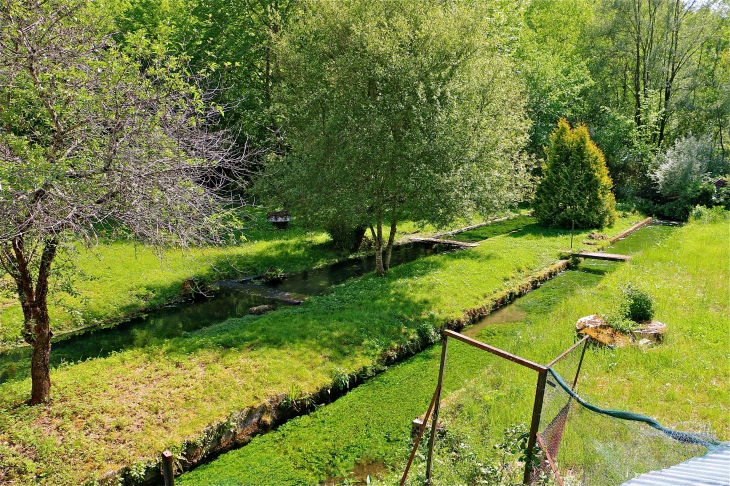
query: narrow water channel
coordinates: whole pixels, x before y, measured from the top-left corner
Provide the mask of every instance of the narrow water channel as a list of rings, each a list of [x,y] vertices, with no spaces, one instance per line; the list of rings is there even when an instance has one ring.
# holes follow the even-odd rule
[[[51,367],[92,358],[104,357],[114,352],[148,346],[161,340],[169,339],[234,318],[248,315],[250,308],[266,304],[275,307],[303,300],[307,296],[321,294],[331,287],[373,271],[375,267],[374,254],[348,260],[290,275],[280,283],[266,284],[258,280],[248,280],[241,282],[234,280],[220,282],[212,291],[212,297],[173,305],[153,311],[145,316],[128,321],[112,328],[94,330],[52,344]],[[30,347],[21,347],[0,353],[0,383],[28,378],[29,374]],[[458,247],[451,245],[422,242],[413,242],[394,247],[391,258],[391,267],[431,255],[453,251]]]
[[[390,368],[329,405],[322,406],[309,415],[291,420],[275,431],[255,438],[243,448],[227,453],[210,463],[180,477],[179,482],[184,485],[227,484],[289,485],[304,484],[366,484],[371,479],[387,474],[385,467],[405,461],[411,443],[410,422],[425,411],[434,389],[440,358],[440,346],[436,345]],[[585,260],[577,269],[565,272],[510,305],[498,310],[467,330],[468,334],[488,341],[492,335],[506,329],[505,340],[524,339],[534,323],[545,320],[556,307],[580,289],[587,289],[598,285],[606,275],[624,263]],[[485,376],[485,353],[456,342],[449,351],[444,398],[465,386],[465,381]],[[673,230],[672,225],[652,224],[615,243],[607,252],[635,255],[645,249],[663,242]],[[517,403],[519,396],[482,396],[483,406],[501,400],[507,403]],[[511,424],[527,421],[516,408],[509,418]],[[528,387],[535,387],[530,375]]]

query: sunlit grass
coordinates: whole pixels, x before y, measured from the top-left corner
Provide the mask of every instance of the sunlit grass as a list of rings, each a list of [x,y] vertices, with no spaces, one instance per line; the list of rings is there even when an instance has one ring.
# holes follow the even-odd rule
[[[620,287],[630,281],[650,291],[658,308],[656,318],[671,326],[665,343],[654,348],[592,349],[587,352],[578,391],[596,405],[648,415],[677,430],[709,432],[721,440],[730,440],[730,377],[728,371],[728,230],[726,222],[713,225],[693,225],[677,230],[665,243],[649,245],[628,264],[613,264],[606,277],[593,272],[569,272],[515,302],[517,322],[488,326],[479,333],[479,339],[544,364],[551,360],[575,342],[574,322],[583,315],[609,310],[620,293]],[[402,471],[410,445],[410,420],[425,412],[436,380],[441,347],[436,346],[394,367],[330,405],[306,417],[293,420],[275,432],[255,439],[251,444],[181,478],[181,484],[317,484],[329,478],[334,482],[350,478],[364,481],[367,474],[385,474],[384,484],[394,484]],[[449,350],[442,418],[448,434],[438,442],[434,484],[466,484],[485,472],[479,468],[495,464],[499,451],[492,446],[502,441],[506,427],[529,421],[537,374],[454,341]],[[592,484],[616,484],[648,469],[665,467],[701,451],[695,447],[685,447],[654,430],[600,417],[588,417],[585,411],[570,421],[559,456],[564,470],[570,469],[579,476],[586,469]],[[424,460],[419,455],[412,474],[412,484],[423,484]],[[562,363],[566,373],[575,361]],[[519,468],[513,480],[521,481]]]
[[[64,365],[52,371],[52,402],[44,407],[27,407],[22,404],[31,389],[27,379],[0,384],[0,462],[5,478],[28,484],[40,475],[53,484],[77,484],[123,466],[155,460],[163,449],[178,450],[183,441],[198,439],[207,425],[226,420],[231,414],[283,393],[295,400],[332,385],[339,377],[378,370],[385,357],[395,355],[466,309],[484,304],[493,294],[552,263],[569,241],[569,232],[543,229],[532,225],[520,232],[489,239],[478,248],[435,256],[393,268],[385,279],[372,275],[337,286],[329,295],[310,298],[303,305],[262,316],[237,319],[180,338],[151,342],[147,346],[80,363]],[[624,218],[610,231],[617,233],[636,221]]]
[[[346,253],[332,248],[330,236],[324,231],[309,230],[298,226],[295,219],[287,230],[278,230],[265,220],[265,211],[250,209],[251,219],[240,233],[244,238],[239,244],[186,251],[170,250],[161,253],[153,248],[125,241],[105,243],[88,248],[77,245],[74,255],[68,255],[81,271],[73,281],[74,297],[60,291],[52,292],[50,308],[52,328],[58,337],[65,331],[102,324],[109,325],[180,298],[183,281],[194,279],[201,282],[209,282],[232,276],[258,275],[273,266],[289,273],[317,267],[348,257]],[[19,342],[22,325],[22,314],[19,303],[13,297],[0,295],[0,348]],[[436,232],[436,227],[405,221],[398,226],[397,239],[416,233],[427,235]],[[465,224],[462,220],[453,225]]]

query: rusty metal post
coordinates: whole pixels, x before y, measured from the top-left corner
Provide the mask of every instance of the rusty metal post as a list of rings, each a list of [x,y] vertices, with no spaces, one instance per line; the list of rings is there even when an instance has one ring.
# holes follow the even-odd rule
[[[432,471],[433,451],[435,443],[435,438],[437,434],[437,429],[441,395],[443,387],[443,379],[448,346],[448,335],[445,335],[443,340],[440,368],[438,377],[437,392],[436,400],[435,400],[429,444],[427,461],[426,478],[426,484],[430,486],[432,477]]]
[[[430,418],[434,406],[440,391],[439,387],[437,387],[434,392],[433,396],[428,409],[424,417],[423,423],[421,425],[413,447],[405,470],[400,481],[399,486],[404,486],[407,478],[414,458],[426,427]]]
[[[575,391],[577,384],[578,380],[585,354],[589,341],[590,337],[589,339],[585,339],[585,342],[582,350],[581,355],[579,362],[571,389]]]
[[[162,453],[162,465],[164,481],[165,486],[174,486],[174,476],[173,457],[172,453],[168,449]]]
[[[524,472],[523,484],[528,485],[531,481],[531,475],[533,467],[533,453],[537,440],[537,436],[539,428],[543,402],[547,377],[547,368],[538,372],[538,378],[536,388],[531,425],[528,440],[526,455],[525,474]]]

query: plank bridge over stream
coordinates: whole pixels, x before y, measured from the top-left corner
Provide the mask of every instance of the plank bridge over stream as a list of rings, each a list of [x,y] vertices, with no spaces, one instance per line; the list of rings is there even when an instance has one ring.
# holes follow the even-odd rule
[[[615,254],[600,252],[585,252],[573,253],[573,257],[574,256],[582,258],[603,260],[624,262],[629,260],[632,258],[628,255]]]

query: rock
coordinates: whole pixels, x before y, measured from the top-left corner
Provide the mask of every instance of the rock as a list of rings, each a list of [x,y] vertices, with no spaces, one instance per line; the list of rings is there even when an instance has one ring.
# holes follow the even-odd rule
[[[423,416],[420,416],[412,421],[412,429],[411,433],[413,440],[417,437],[420,430],[423,424]],[[440,421],[437,425],[437,435],[443,435],[446,430],[444,425]],[[430,420],[426,426],[426,430],[430,428],[432,423],[432,419],[428,419]]]
[[[639,328],[627,334],[617,330],[608,325],[602,316],[598,315],[590,315],[580,318],[576,323],[576,332],[580,335],[587,335],[602,344],[617,347],[623,347],[629,344],[635,344],[643,347],[648,345],[662,342],[667,328],[665,324],[657,321],[641,324]]]
[[[640,340],[647,340],[653,343],[661,343],[664,339],[664,335],[666,334],[667,328],[666,324],[656,321],[652,321],[645,324],[641,324],[640,328],[632,332],[635,339]]]
[[[579,335],[588,335],[596,341],[605,345],[617,347],[623,347],[630,343],[630,337],[614,329],[606,323],[602,316],[598,315],[589,315],[579,319],[576,324],[576,330]]]
[[[582,330],[588,328],[595,328],[607,325],[605,321],[602,316],[598,315],[591,315],[580,318],[577,322],[576,325],[576,330],[580,332]]]
[[[272,305],[259,305],[261,306],[252,307],[249,309],[249,313],[253,315],[261,315],[269,312],[275,310],[275,307]]]

